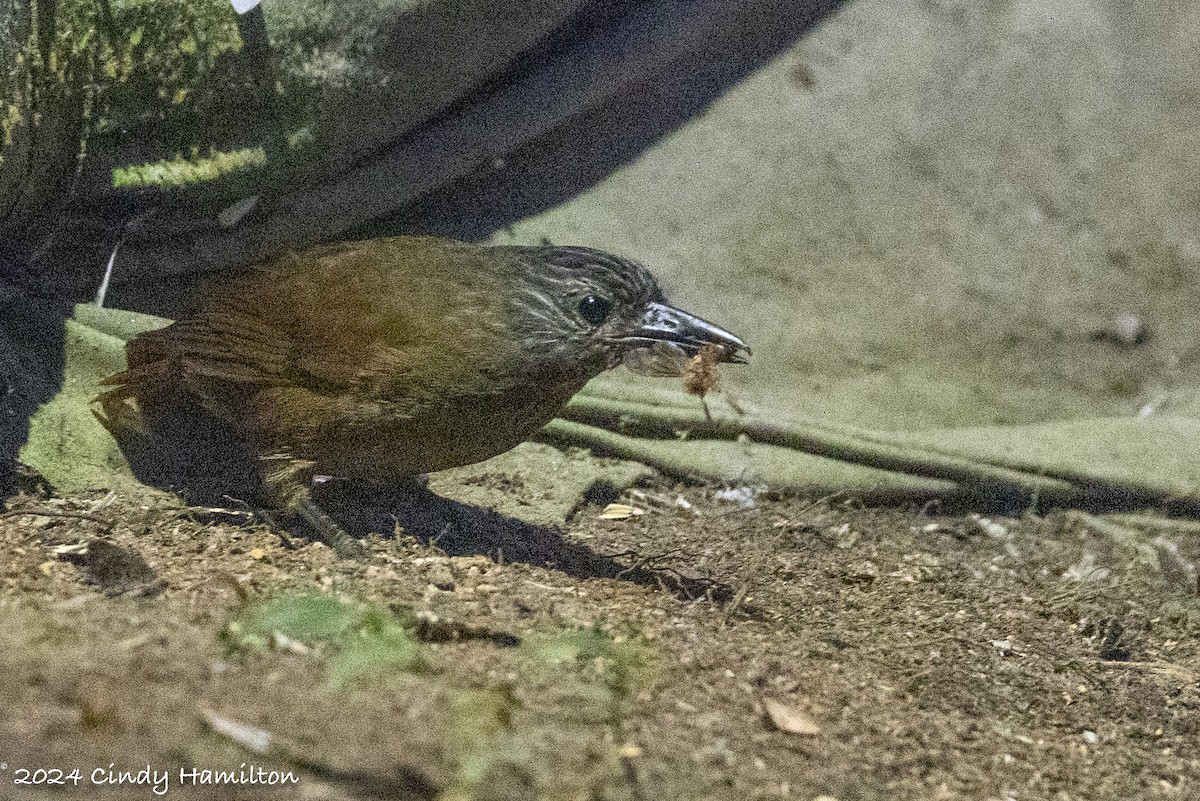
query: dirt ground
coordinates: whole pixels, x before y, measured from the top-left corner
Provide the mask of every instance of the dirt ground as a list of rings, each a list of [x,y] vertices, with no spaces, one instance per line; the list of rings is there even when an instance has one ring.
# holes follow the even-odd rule
[[[445,501],[374,521],[363,562],[339,560],[328,550],[232,512],[176,508],[100,493],[90,497],[15,496],[0,523],[0,799],[359,799],[1056,799],[1196,798],[1200,793],[1200,601],[1114,552],[1095,549],[1096,532],[1137,522],[1062,511],[1013,519],[865,508],[850,500],[777,497],[658,482],[615,498],[597,492],[560,533]],[[1187,523],[1175,532],[1182,566],[1200,549]],[[600,519],[614,499],[644,513]],[[359,506],[353,497],[329,500],[343,515]],[[519,491],[519,476],[494,477]]]

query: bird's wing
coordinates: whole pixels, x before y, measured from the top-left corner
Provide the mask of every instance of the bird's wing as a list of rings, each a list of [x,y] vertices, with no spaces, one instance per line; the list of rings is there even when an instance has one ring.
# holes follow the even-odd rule
[[[141,403],[179,389],[200,401],[209,411],[236,421],[250,396],[275,388],[287,391],[272,395],[337,397],[344,404],[385,402],[401,414],[411,407],[437,402],[443,391],[473,392],[480,381],[491,386],[506,379],[502,366],[511,360],[498,331],[503,322],[486,302],[492,292],[484,280],[464,283],[460,273],[477,267],[464,255],[437,240],[396,239],[325,246],[283,256],[214,293],[203,311],[164,329],[139,336],[128,345],[129,370],[107,381],[113,388],[101,399],[116,403],[135,396]]]
[[[128,369],[101,382],[111,388],[98,398],[109,417],[126,398],[136,398],[142,406],[184,394],[218,417],[237,423],[252,395],[271,388],[286,388],[322,396],[338,395],[346,399],[396,399],[405,383],[415,354],[387,345],[379,338],[361,336],[362,332],[342,331],[326,337],[314,337],[273,315],[265,315],[248,303],[232,301],[213,305],[208,310],[158,330],[139,335],[127,345]]]
[[[112,387],[98,398],[106,412],[127,398],[136,398],[142,406],[168,402],[182,394],[190,396],[208,410],[223,418],[235,417],[232,411],[247,395],[265,387],[286,383],[288,368],[288,343],[260,319],[228,310],[214,310],[175,323],[165,328],[140,334],[126,345],[128,369],[103,381],[103,385]]]

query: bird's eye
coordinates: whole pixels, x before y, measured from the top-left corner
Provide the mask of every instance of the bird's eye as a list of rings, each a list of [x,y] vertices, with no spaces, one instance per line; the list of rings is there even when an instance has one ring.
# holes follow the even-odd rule
[[[579,302],[578,309],[580,315],[584,320],[593,325],[599,325],[604,322],[610,313],[611,305],[607,299],[593,295],[588,295]]]

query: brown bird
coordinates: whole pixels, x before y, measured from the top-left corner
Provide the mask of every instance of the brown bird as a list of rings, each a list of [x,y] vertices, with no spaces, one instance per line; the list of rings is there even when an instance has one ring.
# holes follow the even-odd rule
[[[390,481],[481,461],[516,446],[548,422],[590,378],[627,360],[636,367],[650,349],[675,352],[683,363],[707,346],[715,346],[722,362],[742,362],[749,351],[739,337],[666,303],[654,277],[639,263],[585,247],[479,246],[429,237],[397,237],[318,247],[276,258],[213,293],[199,313],[131,340],[127,346],[128,369],[103,381],[112,388],[100,395],[101,419],[118,437],[150,433],[164,448],[182,410],[208,417],[231,434],[257,463],[270,502],[298,513],[342,549],[348,542],[340,529],[311,502],[309,492],[315,475]]]

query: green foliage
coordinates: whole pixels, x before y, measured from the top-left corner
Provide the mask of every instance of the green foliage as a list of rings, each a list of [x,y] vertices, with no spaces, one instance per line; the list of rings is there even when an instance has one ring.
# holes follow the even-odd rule
[[[233,651],[264,651],[282,638],[302,646],[330,652],[327,668],[330,685],[336,690],[355,680],[385,677],[425,667],[427,660],[420,645],[396,616],[386,610],[357,603],[347,602],[319,593],[285,595],[248,605],[223,629],[222,638]]]
[[[395,77],[379,62],[387,62],[387,56],[375,57],[380,44],[398,46],[384,37],[385,32],[396,29],[395,18],[429,4],[430,0],[344,0],[335,4],[324,0],[289,0],[272,6],[266,20],[279,71],[281,86],[281,110],[287,128],[293,129],[308,125],[320,115],[318,109],[322,95],[331,88],[343,89],[354,84],[377,88]]]
[[[354,628],[353,636],[343,641],[341,650],[331,659],[329,666],[329,680],[336,689],[360,678],[368,679],[418,669],[425,666],[426,662],[420,646],[410,633],[394,616],[382,610],[368,609]]]
[[[650,651],[645,645],[627,639],[615,638],[594,629],[561,632],[534,638],[522,645],[523,654],[535,673],[542,673],[550,684],[563,688],[574,702],[561,705],[565,709],[573,709],[577,716],[615,721],[623,714],[624,703],[648,683],[650,671]]]
[[[112,4],[111,26],[104,23],[106,33],[101,76],[104,87],[96,123],[99,130],[115,125],[128,125],[137,121],[172,118],[200,121],[214,100],[214,92],[224,88],[219,71],[222,55],[241,48],[235,15],[227,0],[197,0],[190,2],[175,0],[116,0]]]
[[[263,148],[259,147],[230,152],[210,151],[209,156],[186,158],[181,156],[171,160],[113,169],[113,186],[117,188],[154,186],[165,188],[178,187],[216,179],[221,176],[248,170],[265,164],[266,158]]]
[[[49,114],[83,117],[76,152],[83,153],[83,143],[91,133],[150,119],[163,119],[168,113],[198,116],[204,114],[209,78],[221,54],[241,48],[234,12],[227,0],[61,0],[53,6],[32,0],[8,21],[1,37],[0,87],[7,102],[0,116],[0,144],[11,147],[19,127],[35,127],[46,122],[31,112],[35,108]],[[55,13],[51,37],[39,38],[32,20],[51,9]]]
[[[290,594],[252,604],[243,609],[238,618],[226,627],[225,633],[228,643],[237,648],[266,648],[276,632],[293,639],[311,645],[334,643],[341,639],[353,625],[358,614],[354,608],[327,595],[312,593],[308,594]]]

